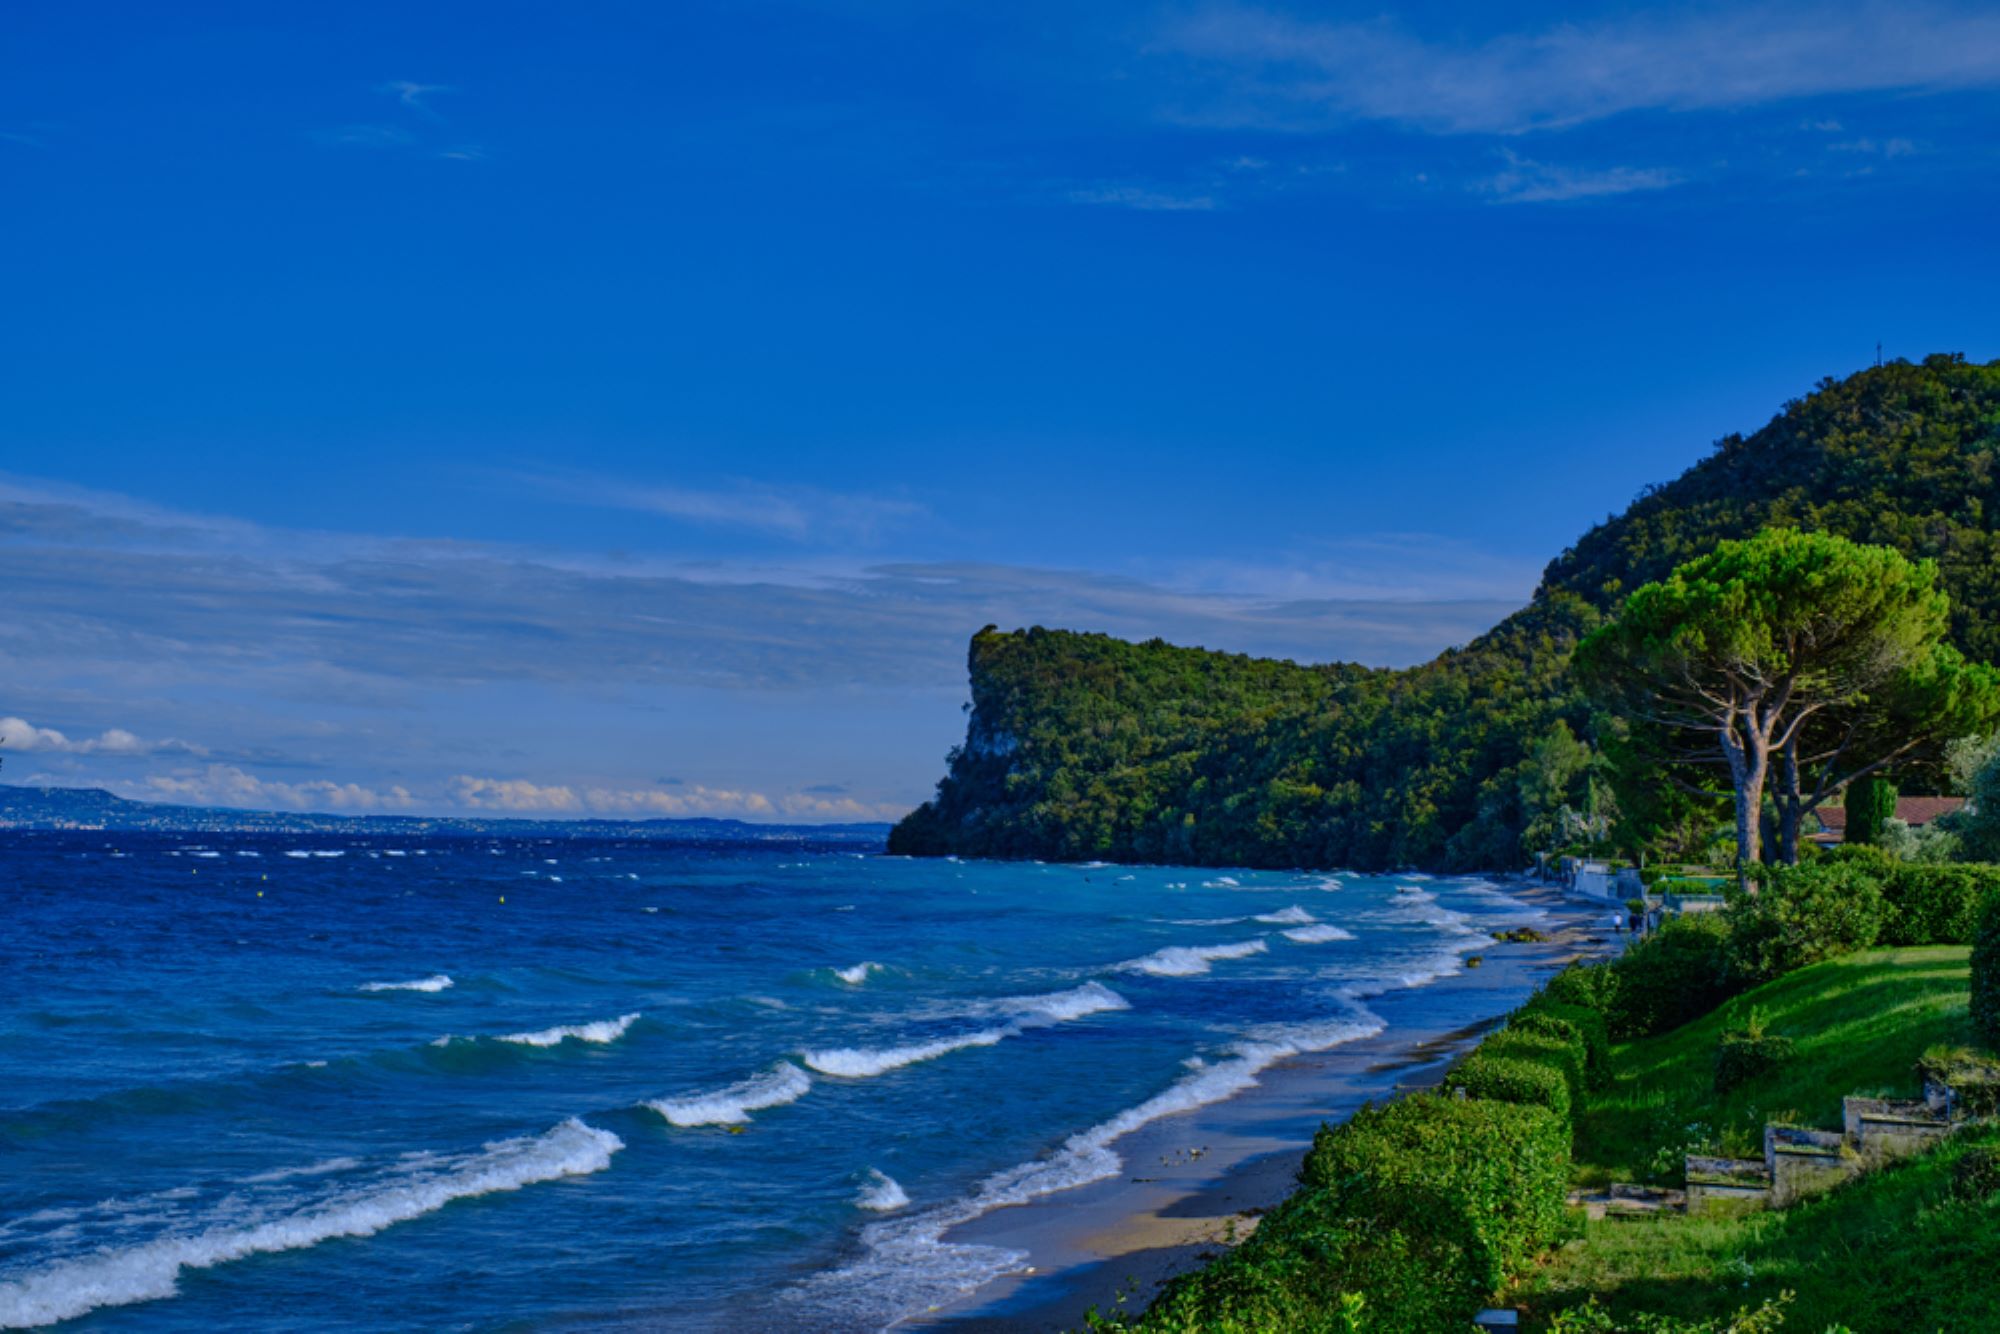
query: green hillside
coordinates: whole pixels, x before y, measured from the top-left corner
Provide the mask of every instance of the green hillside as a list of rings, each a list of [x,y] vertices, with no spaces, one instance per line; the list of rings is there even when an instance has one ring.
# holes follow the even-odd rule
[[[1772,525],[1813,528],[1935,559],[1953,603],[1953,639],[1973,658],[2000,660],[2000,362],[1979,365],[1942,355],[1825,382],[1752,435],[1725,438],[1711,456],[1590,532],[1550,564],[1531,604],[1473,643],[1408,671],[1302,665],[1062,631],[979,632],[969,654],[972,712],[966,742],[952,752],[936,797],[897,826],[890,848],[903,854],[1186,861],[1213,864],[1474,867],[1516,862],[1563,806],[1587,807],[1610,729],[1572,687],[1567,668],[1573,645],[1632,589],[1715,544]]]

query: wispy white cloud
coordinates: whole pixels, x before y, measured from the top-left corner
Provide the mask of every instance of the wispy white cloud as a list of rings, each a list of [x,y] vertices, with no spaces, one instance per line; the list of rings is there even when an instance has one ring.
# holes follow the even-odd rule
[[[1848,153],[1864,156],[1877,156],[1887,159],[1893,159],[1916,155],[1921,151],[1918,145],[1908,138],[1896,137],[1881,139],[1864,136],[1859,138],[1827,145],[1829,151]]]
[[[318,141],[329,146],[375,149],[392,149],[409,147],[415,143],[415,136],[400,126],[380,124],[350,124],[316,134]]]
[[[1073,203],[1122,208],[1140,211],[1182,212],[1187,211],[1210,211],[1218,207],[1214,195],[1176,192],[1169,190],[1140,186],[1118,185],[1071,190],[1066,197]]]
[[[538,493],[555,495],[573,502],[640,512],[705,526],[748,530],[797,542],[830,539],[868,542],[888,530],[928,517],[926,506],[902,497],[833,492],[810,487],[742,481],[715,487],[641,483],[591,476],[561,475],[527,478]]]
[[[1681,173],[1670,169],[1625,167],[1585,168],[1535,161],[1509,151],[1504,153],[1506,166],[1499,172],[1476,183],[1475,188],[1502,203],[1534,203],[1559,202],[1662,190],[1680,184],[1687,178]]]
[[[1178,114],[1198,122],[1300,129],[1347,121],[1380,121],[1440,134],[1512,134],[1571,126],[1641,110],[1684,112],[1742,107],[1811,96],[1891,91],[1938,92],[2000,85],[2000,14],[1990,6],[1945,3],[1887,4],[1784,3],[1683,7],[1471,39],[1429,40],[1388,19],[1362,23],[1312,21],[1257,8],[1229,5],[1209,8],[1169,26],[1155,47],[1157,53],[1189,58],[1210,81]]]
[[[377,92],[393,97],[402,105],[435,117],[436,113],[430,106],[427,99],[433,94],[455,92],[454,88],[448,85],[423,83],[407,80],[394,80],[378,86]]]

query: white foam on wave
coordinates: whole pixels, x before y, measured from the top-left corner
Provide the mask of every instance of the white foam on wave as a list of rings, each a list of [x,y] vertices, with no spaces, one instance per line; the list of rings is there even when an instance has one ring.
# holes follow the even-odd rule
[[[1311,924],[1317,920],[1311,913],[1296,904],[1276,912],[1257,915],[1254,920],[1265,923],[1284,925],[1300,925]]]
[[[936,1058],[963,1049],[996,1045],[1017,1033],[1019,1028],[1011,1027],[987,1029],[926,1042],[885,1048],[835,1048],[804,1052],[803,1059],[810,1068],[824,1074],[846,1078],[872,1078],[896,1069]]]
[[[652,1100],[643,1104],[676,1126],[727,1125],[740,1124],[749,1120],[749,1113],[795,1102],[809,1091],[812,1082],[807,1073],[789,1062],[779,1062],[773,1069],[725,1088],[684,1098]]]
[[[455,985],[452,978],[443,973],[412,981],[396,982],[371,982],[363,984],[359,989],[365,992],[411,991],[415,992],[434,993],[448,989]]]
[[[1121,995],[1100,983],[1092,981],[1071,989],[1057,992],[1006,997],[992,1003],[997,1009],[1022,1016],[1024,1022],[1061,1023],[1099,1013],[1129,1009],[1130,1005]]]
[[[845,1078],[870,1078],[961,1050],[994,1045],[1032,1029],[1073,1021],[1095,1014],[1130,1009],[1129,1001],[1101,983],[1091,982],[1064,991],[997,998],[977,1003],[957,1017],[966,1018],[1008,1017],[1005,1024],[921,1042],[881,1048],[848,1047],[814,1050],[801,1053],[805,1064],[820,1073]]]
[[[492,1142],[477,1151],[300,1204],[289,1211],[265,1218],[216,1223],[199,1231],[106,1250],[29,1270],[0,1284],[0,1327],[29,1329],[75,1318],[93,1310],[173,1297],[182,1271],[206,1269],[254,1255],[309,1248],[330,1239],[367,1236],[438,1210],[453,1201],[604,1170],[624,1144],[616,1136],[571,1118],[541,1135]]]
[[[1116,1176],[1125,1165],[1111,1145],[1154,1121],[1222,1101],[1255,1085],[1259,1074],[1277,1062],[1308,1051],[1323,1050],[1382,1031],[1384,1021],[1360,1007],[1342,1019],[1256,1030],[1217,1061],[1192,1060],[1189,1073],[1160,1093],[1065,1141],[1048,1155],[994,1174],[961,1199],[862,1229],[865,1254],[852,1264],[810,1279],[792,1294],[824,1313],[838,1314],[841,1324],[883,1326],[908,1313],[933,1307],[1026,1265],[1026,1251],[944,1240],[946,1232],[990,1212]]]
[[[361,1160],[351,1157],[335,1157],[305,1166],[277,1169],[242,1178],[245,1184],[264,1184],[350,1171],[361,1166]]]
[[[876,1169],[870,1168],[868,1178],[857,1195],[856,1204],[862,1208],[879,1212],[889,1212],[907,1207],[910,1202],[908,1195],[894,1179]]]
[[[1209,946],[1176,946],[1164,948],[1141,958],[1127,961],[1116,966],[1121,971],[1134,972],[1163,977],[1184,977],[1208,973],[1215,961],[1238,959],[1265,952],[1268,944],[1261,937],[1250,941]]]
[[[498,1041],[543,1048],[555,1046],[567,1040],[575,1040],[596,1044],[606,1044],[620,1039],[642,1015],[636,1012],[620,1016],[615,1019],[596,1021],[579,1025],[557,1026],[542,1030],[499,1036]]]
[[[1354,934],[1339,927],[1328,924],[1316,924],[1308,926],[1287,930],[1282,933],[1288,940],[1301,944],[1318,944],[1354,940]]]
[[[860,985],[865,982],[870,973],[884,970],[884,965],[873,961],[864,961],[849,967],[834,969],[834,976],[847,985]]]
[[[1209,881],[1203,882],[1203,888],[1235,888],[1240,887],[1240,883],[1236,878],[1228,876],[1221,876]]]

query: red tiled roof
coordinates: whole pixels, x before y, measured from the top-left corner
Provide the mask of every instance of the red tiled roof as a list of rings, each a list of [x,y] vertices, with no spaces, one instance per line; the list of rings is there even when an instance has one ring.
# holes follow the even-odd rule
[[[1966,799],[1959,797],[1899,797],[1896,804],[1895,818],[1915,827],[1927,825],[1941,816],[1961,809],[1966,803]],[[1817,811],[1817,817],[1826,833],[1845,834],[1846,812],[1842,806],[1824,806]]]

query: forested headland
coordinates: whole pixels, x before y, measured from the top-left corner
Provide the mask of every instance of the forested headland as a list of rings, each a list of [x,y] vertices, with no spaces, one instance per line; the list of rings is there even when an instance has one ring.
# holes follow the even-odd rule
[[[904,819],[890,838],[899,854],[1166,861],[1224,865],[1470,868],[1512,865],[1585,832],[1594,844],[1701,855],[1719,807],[1646,778],[1625,720],[1584,690],[1570,666],[1578,642],[1616,613],[1626,594],[1727,541],[1782,527],[1822,532],[1933,561],[1950,604],[1949,641],[1975,662],[2000,661],[2000,365],[1943,354],[1823,382],[1750,436],[1731,435],[1678,479],[1650,489],[1550,563],[1529,605],[1478,639],[1411,670],[1313,666],[1061,630],[979,631],[970,644],[970,723],[934,799]]]

